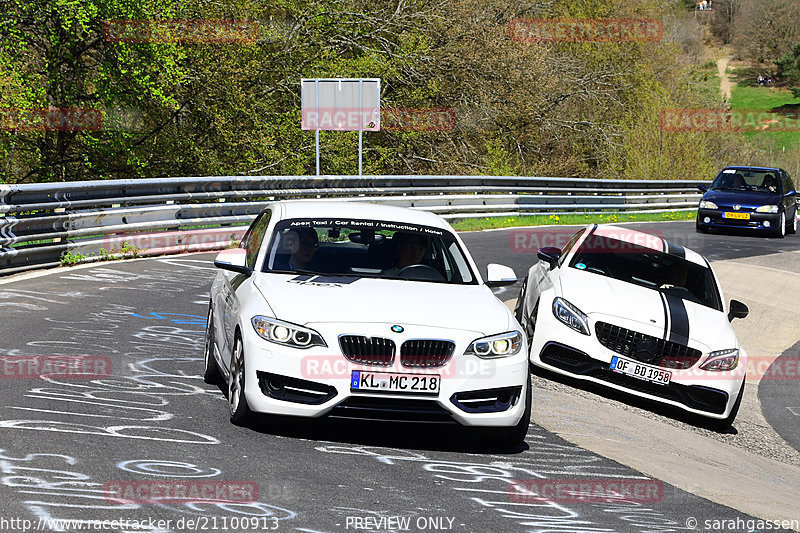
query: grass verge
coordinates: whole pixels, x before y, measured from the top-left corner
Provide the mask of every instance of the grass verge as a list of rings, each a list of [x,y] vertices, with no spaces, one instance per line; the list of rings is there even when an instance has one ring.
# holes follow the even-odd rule
[[[457,231],[473,231],[522,226],[561,225],[580,225],[592,223],[605,224],[612,224],[628,222],[675,221],[693,220],[696,218],[696,211],[673,211],[646,213],[629,213],[619,212],[554,215],[550,214],[517,216],[513,217],[489,217],[462,219],[454,219],[449,222]]]

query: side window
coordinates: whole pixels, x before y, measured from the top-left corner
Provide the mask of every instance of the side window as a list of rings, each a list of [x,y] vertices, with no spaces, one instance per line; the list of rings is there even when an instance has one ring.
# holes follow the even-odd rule
[[[783,176],[784,195],[785,194],[795,190],[795,187],[791,177],[788,173],[784,171]]]
[[[573,236],[564,247],[559,258],[558,264],[559,268],[564,261],[570,250],[574,247],[576,243],[587,229],[583,228],[574,235]]]
[[[246,260],[249,267],[254,268],[257,255],[270,221],[271,211],[267,210],[258,215],[245,234],[239,247],[246,250]]]

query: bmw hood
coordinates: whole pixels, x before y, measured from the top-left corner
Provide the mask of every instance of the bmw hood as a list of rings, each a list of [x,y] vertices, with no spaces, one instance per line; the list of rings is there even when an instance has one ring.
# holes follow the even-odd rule
[[[509,311],[485,285],[452,285],[426,282],[369,278],[343,277],[258,273],[254,283],[274,311],[276,318],[298,324],[334,322],[339,323],[395,323],[403,325],[421,325],[468,331],[481,335],[488,335],[509,331],[513,326]]]
[[[699,304],[672,296],[662,295],[661,292],[593,273],[566,267],[560,278],[562,296],[591,318],[593,322],[600,321],[614,322],[615,318],[641,324],[637,331],[682,344],[694,345],[698,343],[712,350],[738,347],[735,335],[724,313]],[[618,321],[615,325],[626,326]]]

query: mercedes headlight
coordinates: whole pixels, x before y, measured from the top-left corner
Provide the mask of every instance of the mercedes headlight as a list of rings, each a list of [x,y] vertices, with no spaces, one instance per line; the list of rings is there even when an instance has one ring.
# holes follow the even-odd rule
[[[473,341],[464,353],[486,358],[507,356],[517,354],[521,350],[522,344],[522,336],[519,331],[515,331],[481,338]]]
[[[262,316],[256,316],[252,318],[251,322],[258,335],[268,341],[281,345],[304,349],[314,346],[319,346],[326,347],[327,345],[319,334],[313,330],[306,328],[302,326],[279,320]]]
[[[552,309],[556,318],[569,327],[582,334],[586,335],[590,335],[587,315],[563,298],[556,297],[553,302]]]
[[[699,208],[708,209],[718,209],[718,206],[714,203],[710,201],[702,200],[701,200],[699,204]]]
[[[756,208],[756,212],[763,213],[769,213],[774,214],[778,212],[778,206],[776,205],[763,205]]]
[[[739,350],[737,349],[728,349],[711,352],[708,357],[700,366],[701,370],[714,371],[728,371],[733,370],[738,366]]]

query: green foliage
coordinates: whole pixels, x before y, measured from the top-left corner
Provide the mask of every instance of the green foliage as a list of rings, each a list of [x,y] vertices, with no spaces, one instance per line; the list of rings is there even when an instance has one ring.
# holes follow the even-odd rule
[[[798,42],[789,53],[785,55],[776,62],[778,69],[778,75],[785,79],[789,83],[792,88],[793,93],[795,97],[800,98],[800,42]]]
[[[61,257],[61,262],[62,266],[73,266],[84,262],[87,258],[87,256],[78,252],[64,252]]]
[[[700,30],[682,0],[591,0],[522,4],[508,0],[280,0],[269,4],[255,0],[186,1],[74,0],[0,0],[6,15],[0,23],[0,109],[87,108],[103,112],[102,130],[63,131],[11,130],[0,126],[0,183],[202,175],[314,175],[314,133],[300,130],[299,80],[305,77],[381,77],[383,107],[450,108],[457,117],[453,131],[384,131],[364,134],[364,174],[503,174],[635,178],[686,178],[686,169],[706,175],[737,148],[732,144],[719,156],[720,139],[710,134],[667,134],[659,129],[660,110],[677,107],[713,107],[721,104],[713,64],[700,65]],[[659,42],[546,43],[514,41],[509,34],[509,20],[519,17],[610,18],[651,18],[665,21],[667,38]],[[251,21],[259,24],[258,38],[252,42],[118,42],[103,35],[109,21],[157,21],[190,19]],[[357,173],[357,133],[321,132],[321,171],[326,174]]]

